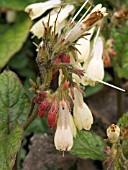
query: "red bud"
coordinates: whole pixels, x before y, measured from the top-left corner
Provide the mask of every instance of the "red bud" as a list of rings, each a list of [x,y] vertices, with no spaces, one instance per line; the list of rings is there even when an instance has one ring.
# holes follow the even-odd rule
[[[69,81],[66,81],[64,84],[64,88],[67,90],[69,85]]]
[[[47,120],[47,122],[50,127],[50,128],[54,128],[56,126],[57,122],[57,114],[52,113],[54,112],[49,112]]]
[[[43,117],[45,116],[47,112],[45,111],[39,111],[38,113],[38,117],[42,118]]]

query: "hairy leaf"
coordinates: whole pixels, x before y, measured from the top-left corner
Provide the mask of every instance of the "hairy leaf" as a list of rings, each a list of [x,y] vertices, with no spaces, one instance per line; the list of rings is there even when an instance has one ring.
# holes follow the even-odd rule
[[[17,122],[18,122],[21,126],[26,119],[30,108],[30,102],[24,91],[18,78],[13,72],[9,71],[5,72],[0,75],[0,131],[3,133],[8,133],[16,126]]]
[[[0,133],[0,170],[11,170],[15,162],[16,156],[16,154],[20,146],[22,138],[22,129],[18,126],[20,125],[16,125],[14,129],[8,134],[4,133]]]
[[[122,128],[126,128],[127,130],[128,126],[128,112],[124,114],[123,115],[120,119],[119,118],[118,125],[121,129]],[[125,158],[126,156],[128,160],[128,138],[127,140],[123,140],[122,143],[123,154],[125,155]]]
[[[102,139],[98,136],[92,133],[84,131],[78,131],[78,133],[74,141],[74,144],[72,150],[71,148],[71,153],[74,155],[78,156],[82,158],[90,158],[96,160],[104,160],[105,158],[105,154],[104,150],[105,144]]]
[[[20,13],[16,16],[18,16],[16,23],[14,24],[8,25],[10,24],[0,24],[0,68],[4,67],[9,60],[12,56],[13,55],[18,51],[19,51],[26,39],[29,33],[29,30],[31,25],[31,21],[27,16],[25,13]]]
[[[127,78],[128,76],[128,44],[127,46],[128,42],[128,32],[127,25],[122,27],[120,27],[122,28],[118,30],[113,28],[111,33],[111,37],[114,38],[115,42],[114,43],[114,47],[116,51],[117,55],[115,59],[116,61],[117,63],[118,61],[119,65],[115,67],[115,68],[117,72],[119,77],[123,78]]]
[[[128,112],[124,114],[123,115],[120,119],[119,118],[118,125],[121,129],[122,128],[127,128],[128,126]]]
[[[15,73],[14,73],[10,71],[6,71],[0,75],[0,170],[11,170],[14,164],[15,160],[16,154],[20,146],[22,138],[22,130],[21,126],[26,119],[29,111],[30,109],[30,102],[24,91],[18,78]]]

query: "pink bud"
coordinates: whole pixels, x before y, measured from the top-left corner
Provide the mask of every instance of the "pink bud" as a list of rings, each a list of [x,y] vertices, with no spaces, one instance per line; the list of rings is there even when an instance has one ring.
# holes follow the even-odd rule
[[[55,99],[51,107],[50,112],[52,112],[56,114],[58,111],[58,101]]]
[[[104,149],[107,154],[110,155],[111,151],[111,148],[108,146],[107,145]]]
[[[55,59],[54,64],[60,63],[61,61],[62,60],[58,57],[56,58]]]
[[[70,57],[68,55],[64,55],[62,59],[62,62],[65,63],[70,63]]]
[[[107,52],[104,58],[104,63],[106,67],[109,67],[110,65],[110,58]]]
[[[64,89],[66,89],[67,90],[69,85],[69,81],[66,81],[64,84]]]
[[[112,55],[115,56],[116,56],[116,51],[113,49],[111,52]]]

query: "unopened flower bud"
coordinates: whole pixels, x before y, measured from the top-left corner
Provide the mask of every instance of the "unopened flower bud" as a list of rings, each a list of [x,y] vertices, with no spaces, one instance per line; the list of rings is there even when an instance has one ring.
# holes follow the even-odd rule
[[[56,126],[57,122],[57,114],[53,112],[49,112],[48,115],[47,120],[47,124],[51,127],[49,128],[54,128]]]
[[[67,90],[69,85],[69,81],[66,81],[64,84],[64,89]]]
[[[110,155],[111,151],[111,148],[108,146],[106,146],[105,149],[104,149],[107,154]]]
[[[42,118],[43,117],[45,116],[47,112],[44,110],[43,111],[39,111],[38,113],[38,117]]]
[[[120,135],[120,129],[117,125],[113,124],[107,129],[107,135],[109,139],[109,141],[113,143],[118,141],[118,139]]]
[[[51,101],[52,100],[48,99],[46,100],[45,100],[39,105],[38,110],[40,111],[44,111],[45,110],[46,112],[51,103]]]
[[[65,63],[70,63],[70,57],[68,55],[64,55],[62,59],[62,62]]]

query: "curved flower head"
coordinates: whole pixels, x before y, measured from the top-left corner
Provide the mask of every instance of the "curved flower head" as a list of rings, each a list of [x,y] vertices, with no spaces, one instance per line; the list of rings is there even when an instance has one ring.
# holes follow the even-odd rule
[[[54,141],[56,149],[62,151],[67,151],[65,150],[69,151],[72,148],[73,144],[73,136],[70,126],[70,118],[68,112],[69,114],[69,111],[67,105],[65,101],[64,100],[62,104],[60,101],[59,112],[59,116],[58,120],[57,127],[55,134]]]
[[[96,41],[96,43],[94,40],[94,46],[92,52],[92,57],[85,69],[86,73],[86,74],[99,80],[103,80],[104,76],[104,67],[102,58],[103,52],[103,42],[102,38],[99,37]],[[94,86],[96,83],[96,81],[91,79],[92,78],[86,77],[82,77],[81,83],[84,85],[89,85]]]
[[[29,15],[32,20],[37,18],[38,17],[39,17],[45,12],[49,9],[59,6],[61,3],[61,1],[59,0],[51,0],[41,3],[35,3],[30,5],[25,8],[25,12],[29,13]]]
[[[74,102],[73,113],[74,121],[76,126],[80,131],[83,128],[87,130],[90,130],[91,126],[93,123],[93,119],[92,114],[90,110],[86,104],[84,103],[82,94],[76,89],[74,91],[75,97]]]
[[[116,142],[117,142],[118,139],[120,135],[120,129],[117,125],[113,124],[107,129],[107,135],[109,139],[109,141],[113,143]]]

